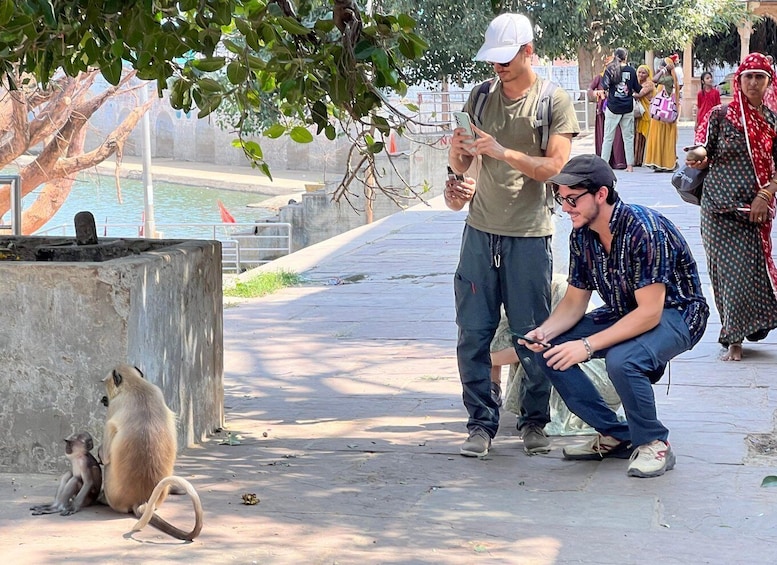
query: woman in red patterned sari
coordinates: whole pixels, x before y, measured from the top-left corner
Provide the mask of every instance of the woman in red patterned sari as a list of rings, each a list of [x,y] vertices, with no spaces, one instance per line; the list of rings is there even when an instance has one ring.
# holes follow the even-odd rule
[[[774,213],[774,195],[777,190],[775,163],[777,159],[777,115],[763,104],[763,98],[773,79],[771,66],[767,58],[759,53],[750,53],[737,69],[733,82],[733,101],[726,106],[717,106],[700,122],[696,141],[703,146],[690,152],[687,163],[695,168],[708,168],[701,204],[701,232],[716,305],[721,319],[720,343],[727,348],[722,360],[741,361],[743,340],[757,341],[766,337],[769,331],[777,327],[777,272],[771,254],[771,230]],[[697,162],[690,157],[701,157]]]

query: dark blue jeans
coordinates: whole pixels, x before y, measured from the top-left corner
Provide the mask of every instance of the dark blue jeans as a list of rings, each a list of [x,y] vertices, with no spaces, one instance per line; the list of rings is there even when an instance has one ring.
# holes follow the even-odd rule
[[[669,430],[658,420],[652,384],[660,378],[667,364],[672,358],[693,346],[688,328],[679,311],[665,308],[658,326],[636,337],[595,353],[594,357],[605,358],[607,372],[623,404],[627,422],[621,422],[605,402],[591,381],[577,365],[561,372],[548,367],[541,353],[534,354],[538,362],[542,364],[548,377],[570,410],[601,434],[632,442],[634,446],[644,445],[658,439],[666,442]],[[615,321],[595,323],[590,315],[586,315],[572,329],[550,341],[555,345],[587,337],[612,325]]]
[[[531,237],[527,238],[496,236],[465,226],[463,236],[459,263],[454,280],[458,333],[457,358],[463,393],[463,401],[469,415],[467,427],[471,431],[477,427],[483,428],[493,437],[498,431],[499,411],[490,394],[490,345],[500,321],[500,308],[503,303],[512,333],[525,333],[545,321],[550,313],[550,285],[552,270],[552,257],[549,237]],[[517,345],[515,337],[513,342],[526,374],[519,387],[520,412],[518,422],[519,428],[530,423],[543,426],[550,421],[549,407],[550,383],[530,350]]]

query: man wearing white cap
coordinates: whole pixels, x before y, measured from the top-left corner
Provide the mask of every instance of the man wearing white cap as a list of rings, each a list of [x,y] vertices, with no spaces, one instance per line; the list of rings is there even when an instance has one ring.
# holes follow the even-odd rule
[[[449,209],[458,210],[470,202],[454,284],[459,332],[457,354],[464,403],[469,415],[467,426],[470,435],[459,451],[466,456],[485,456],[498,429],[499,411],[496,400],[491,396],[489,347],[500,319],[500,306],[504,304],[511,331],[515,335],[527,332],[547,319],[550,309],[552,207],[543,182],[559,172],[569,157],[572,137],[580,130],[570,98],[562,88],[555,89],[552,99],[548,143],[545,152],[541,148],[541,134],[535,127],[535,118],[544,83],[532,70],[531,63],[534,53],[532,24],[524,15],[502,14],[494,19],[487,28],[484,42],[474,59],[489,62],[497,74],[481,112],[479,127],[474,127],[475,138],[466,135],[464,127],[454,130],[448,164],[459,175],[473,168],[477,180],[468,177],[461,181],[448,181],[444,195]],[[533,355],[514,338],[513,342],[526,374],[520,389],[521,407],[518,424],[527,454],[544,453],[551,447],[543,428],[549,421],[550,384]],[[472,117],[477,94],[474,90],[463,109]]]

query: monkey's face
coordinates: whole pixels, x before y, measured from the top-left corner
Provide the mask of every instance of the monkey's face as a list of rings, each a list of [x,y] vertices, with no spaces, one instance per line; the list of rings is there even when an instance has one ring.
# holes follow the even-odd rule
[[[108,374],[103,381],[107,392],[107,402],[102,403],[107,406],[109,401],[116,397],[121,391],[122,385],[125,381],[137,379],[142,380],[144,375],[138,368],[125,364],[121,364]]]
[[[80,454],[93,450],[93,438],[89,432],[82,432],[78,434],[73,434],[69,437],[65,439],[65,455]]]

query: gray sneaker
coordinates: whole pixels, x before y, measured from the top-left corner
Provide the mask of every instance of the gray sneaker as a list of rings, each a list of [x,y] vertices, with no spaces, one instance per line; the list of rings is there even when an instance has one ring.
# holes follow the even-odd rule
[[[607,458],[620,458],[625,459],[629,458],[632,454],[633,449],[629,441],[625,441],[609,436],[598,434],[582,444],[563,448],[563,455],[566,460],[601,460]]]
[[[492,399],[498,407],[502,407],[502,401],[501,397],[502,393],[501,389],[500,384],[492,381],[491,384],[491,395]]]
[[[491,439],[487,432],[483,429],[478,427],[471,431],[467,440],[462,445],[460,449],[460,454],[469,457],[482,457],[486,456],[491,445]]]
[[[524,451],[530,455],[548,453],[551,449],[549,440],[543,428],[535,424],[527,424],[521,428],[522,432],[522,437],[524,445]]]

